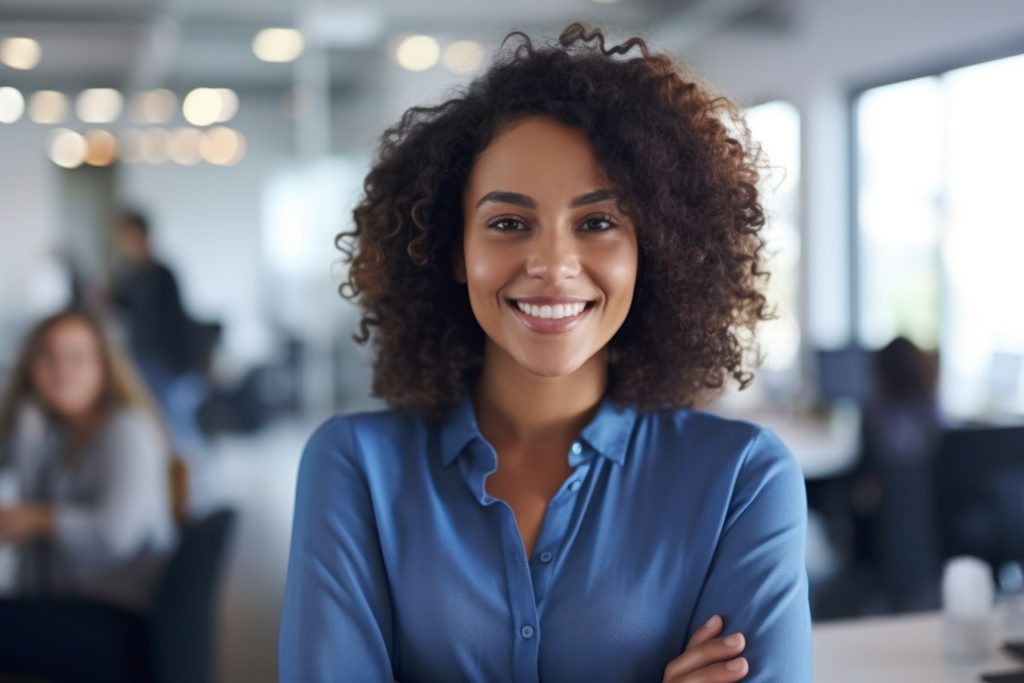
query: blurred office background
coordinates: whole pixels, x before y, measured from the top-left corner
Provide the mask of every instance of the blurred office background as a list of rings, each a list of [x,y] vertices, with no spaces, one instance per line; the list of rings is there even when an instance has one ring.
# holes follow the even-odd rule
[[[762,421],[782,434],[807,474],[811,519],[807,554],[816,621],[938,607],[937,570],[942,556],[971,551],[1001,569],[1007,591],[1014,587],[1012,560],[1024,557],[1023,487],[1024,340],[1019,261],[1024,250],[1024,218],[1015,203],[1024,185],[1024,5],[1014,0],[668,0],[522,0],[518,2],[306,0],[0,0],[0,378],[5,380],[26,329],[73,300],[100,301],[119,262],[114,227],[122,209],[140,210],[149,217],[154,252],[175,272],[189,318],[211,332],[198,413],[205,443],[191,458],[197,510],[227,503],[240,512],[217,601],[217,669],[219,681],[275,681],[277,620],[285,574],[296,469],[302,443],[314,425],[331,413],[377,406],[368,395],[368,352],[351,342],[358,312],[340,298],[335,232],[345,228],[379,136],[403,111],[469,81],[509,29],[552,37],[573,19],[594,21],[617,39],[641,33],[747,108],[749,125],[774,167],[765,184],[772,266],[771,295],[781,316],[762,330],[766,366],[748,392],[728,394],[709,409]]]

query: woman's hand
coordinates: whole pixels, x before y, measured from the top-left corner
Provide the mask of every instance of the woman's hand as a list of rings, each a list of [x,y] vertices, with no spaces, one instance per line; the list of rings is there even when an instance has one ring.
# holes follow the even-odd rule
[[[6,508],[0,508],[0,543],[7,543],[22,544],[40,537],[52,535],[54,527],[54,515],[51,507],[42,505],[28,503]]]
[[[746,659],[738,656],[745,646],[744,636],[740,633],[735,633],[723,638],[714,638],[722,630],[723,622],[720,615],[716,615],[694,633],[682,654],[669,662],[666,666],[662,683],[730,683],[743,679],[748,672],[748,664]]]

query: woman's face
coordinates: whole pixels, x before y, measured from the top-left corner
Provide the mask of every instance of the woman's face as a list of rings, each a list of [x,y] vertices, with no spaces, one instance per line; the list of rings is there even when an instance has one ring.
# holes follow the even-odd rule
[[[508,354],[523,368],[538,376],[555,377],[570,374],[603,349],[625,320],[631,304],[637,275],[638,252],[635,226],[629,216],[617,208],[617,190],[608,179],[584,131],[540,116],[521,119],[497,135],[476,159],[463,195],[464,222],[462,252],[455,260],[455,279],[467,284],[472,311],[489,339],[490,350]]]
[[[91,328],[81,320],[67,319],[57,323],[45,334],[42,345],[31,366],[31,374],[34,387],[39,397],[49,409],[64,418],[75,418],[86,414],[95,407],[102,390],[104,373],[97,340]]]

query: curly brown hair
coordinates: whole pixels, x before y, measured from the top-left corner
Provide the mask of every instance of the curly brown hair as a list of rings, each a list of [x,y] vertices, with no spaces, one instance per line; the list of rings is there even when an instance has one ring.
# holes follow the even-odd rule
[[[744,389],[754,378],[748,366],[757,364],[753,333],[758,322],[774,317],[758,285],[769,276],[763,269],[764,217],[757,186],[764,161],[735,104],[694,81],[670,55],[651,52],[640,37],[607,48],[601,30],[575,22],[564,30],[556,43],[537,46],[518,30],[507,35],[489,69],[440,105],[412,107],[383,135],[373,167],[363,182],[365,195],[353,213],[355,228],[335,238],[350,269],[339,293],[364,309],[354,340],[363,345],[372,338],[376,352],[372,391],[394,408],[410,408],[437,418],[456,399],[482,363],[484,333],[473,316],[465,286],[454,281],[450,257],[463,236],[462,195],[475,158],[510,122],[541,114],[584,130],[610,180],[618,186],[637,229],[640,254],[635,295],[625,322],[610,342],[609,393],[613,401],[646,409],[692,406],[721,388],[730,375]],[[636,47],[641,56],[624,57]]]

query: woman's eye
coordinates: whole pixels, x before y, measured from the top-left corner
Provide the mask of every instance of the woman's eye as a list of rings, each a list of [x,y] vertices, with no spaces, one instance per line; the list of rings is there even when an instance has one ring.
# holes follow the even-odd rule
[[[616,224],[610,217],[602,216],[593,216],[586,219],[583,224],[585,231],[598,232],[610,229],[616,226]]]
[[[504,231],[509,232],[518,230],[522,228],[523,222],[515,218],[500,218],[488,224],[488,227],[493,228],[499,231]]]

